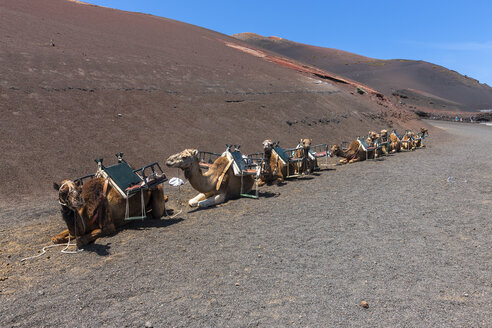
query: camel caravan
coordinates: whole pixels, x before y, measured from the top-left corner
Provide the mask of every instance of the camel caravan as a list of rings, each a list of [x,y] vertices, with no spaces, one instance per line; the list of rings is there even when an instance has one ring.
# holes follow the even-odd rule
[[[326,144],[312,145],[312,139],[301,139],[295,148],[282,148],[279,141],[265,140],[263,144],[263,151],[251,154],[242,154],[238,145],[226,145],[226,149],[222,154],[192,149],[186,149],[169,157],[166,161],[166,166],[182,170],[185,177],[198,194],[187,202],[190,207],[206,208],[242,197],[259,198],[259,188],[266,184],[283,183],[288,179],[306,176],[321,169],[321,165],[327,165],[330,157],[341,157],[339,164],[351,163],[372,159],[403,151],[410,151],[425,147],[424,141],[428,136],[427,128],[422,128],[418,134],[408,130],[401,136],[394,129],[390,134],[387,129],[379,132],[370,131],[367,138],[357,138],[346,146],[334,144],[331,148]],[[53,185],[58,194],[58,200],[62,218],[68,228],[51,238],[53,243],[70,245],[70,240],[76,240],[76,244],[79,248],[92,242],[102,236],[113,234],[117,228],[133,220],[142,220],[146,218],[159,219],[167,214],[165,207],[164,182],[168,181],[158,162],[136,169],[123,159],[123,153],[117,153],[117,163],[107,167],[103,165],[103,158],[97,159],[96,173],[72,180],[68,179]]]

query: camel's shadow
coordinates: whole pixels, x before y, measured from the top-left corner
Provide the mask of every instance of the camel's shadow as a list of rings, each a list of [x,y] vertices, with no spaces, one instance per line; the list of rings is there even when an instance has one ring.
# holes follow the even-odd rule
[[[173,218],[167,219],[167,216],[160,219],[148,219],[131,221],[120,229],[118,231],[125,229],[132,230],[144,230],[150,228],[165,228],[172,225],[180,222],[184,220],[183,218]],[[169,217],[169,212],[168,215]]]
[[[100,256],[105,256],[110,255],[109,250],[111,247],[111,243],[108,243],[104,245],[95,243],[91,243],[87,245],[86,245],[81,248],[82,249],[87,252],[95,253]]]
[[[336,171],[336,168],[332,167],[323,167],[319,169],[320,170],[316,172],[322,173],[320,172],[331,171]],[[335,163],[334,165],[336,165]]]
[[[310,174],[312,175],[307,175],[301,176],[297,178],[300,181],[307,181],[315,179],[314,175],[313,177],[314,174]],[[319,176],[319,175],[320,174],[316,175]]]
[[[205,211],[213,209],[219,207],[223,206],[231,202],[237,201],[241,199],[245,199],[245,197],[238,197],[231,199],[227,200],[227,202],[216,205],[214,205],[207,207],[203,208],[199,207],[191,209],[186,213],[195,213],[201,211]],[[263,198],[268,198],[277,197],[281,194],[267,191],[259,191],[257,200],[259,200]],[[253,196],[253,194],[250,195]]]

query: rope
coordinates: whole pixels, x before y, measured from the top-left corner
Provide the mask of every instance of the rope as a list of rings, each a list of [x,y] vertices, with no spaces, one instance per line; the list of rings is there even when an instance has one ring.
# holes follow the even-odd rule
[[[69,235],[69,239],[67,243],[65,244],[63,244],[49,245],[42,248],[42,253],[38,254],[38,255],[27,257],[20,260],[21,262],[35,258],[39,257],[47,253],[46,249],[54,247],[62,246],[66,246],[62,251],[61,249],[61,253],[70,254],[76,254],[79,252],[83,251],[83,249],[78,249],[75,251],[67,251],[68,247],[73,246],[78,246],[75,244],[70,244],[70,233]]]
[[[171,216],[169,216],[168,211],[166,209],[166,215],[170,217],[169,218],[170,219],[172,219],[181,213],[182,213],[182,210],[178,211],[178,212]]]

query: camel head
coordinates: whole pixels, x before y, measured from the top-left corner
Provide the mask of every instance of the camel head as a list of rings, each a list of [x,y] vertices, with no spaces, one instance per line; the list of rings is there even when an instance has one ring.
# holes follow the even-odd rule
[[[335,144],[336,145],[333,145],[330,149],[331,156],[334,156],[338,154],[341,150],[340,146]]]
[[[76,220],[81,217],[78,215],[78,211],[83,205],[82,196],[81,198],[82,190],[81,186],[76,185],[73,181],[69,180],[63,180],[61,184],[55,183],[53,185],[54,189],[58,191],[58,200],[61,206],[61,210],[62,218],[65,222],[70,233],[70,234],[75,236],[77,231],[84,231],[85,228],[81,220]]]
[[[428,129],[423,127],[420,129],[421,134],[424,135],[427,133],[428,133]]]
[[[272,140],[268,139],[263,141],[263,146],[265,153],[270,153],[272,150],[276,145]]]
[[[53,185],[54,189],[58,191],[58,199],[60,204],[64,207],[66,207],[74,211],[78,210],[83,204],[81,197],[81,188],[74,183],[73,181],[69,180],[63,180],[61,184],[54,183]]]
[[[371,142],[373,142],[380,137],[379,136],[377,133],[378,132],[372,131],[370,131],[368,137],[369,140],[370,138]]]
[[[169,167],[173,167],[180,168],[184,170],[190,168],[193,164],[194,162],[198,160],[197,156],[198,154],[198,150],[196,149],[186,149],[181,152],[173,155],[172,155],[167,159],[166,164]]]
[[[312,139],[301,139],[300,142],[300,144],[302,144],[304,149],[307,150],[309,150],[312,142]]]
[[[387,138],[388,136],[388,130],[384,129],[382,131],[381,129],[380,136],[383,138]]]

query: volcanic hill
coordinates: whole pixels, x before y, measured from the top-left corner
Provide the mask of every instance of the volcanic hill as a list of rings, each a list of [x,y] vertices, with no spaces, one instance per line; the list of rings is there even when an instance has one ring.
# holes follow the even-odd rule
[[[96,171],[93,159],[103,156],[107,165],[115,162],[114,153],[122,151],[128,161],[137,167],[153,161],[163,163],[168,156],[185,148],[222,152],[226,143],[243,145],[244,152],[261,151],[261,142],[267,138],[281,141],[282,146],[295,146],[300,137],[312,137],[314,143],[332,143],[366,134],[368,130],[392,127],[398,128],[421,125],[412,113],[395,105],[370,87],[249,45],[235,38],[199,27],[168,19],[139,13],[127,12],[65,0],[0,0],[0,106],[2,117],[0,124],[0,183],[2,187],[0,201],[8,202],[23,195],[26,199],[45,197],[53,199],[52,182],[84,175]]]
[[[276,37],[266,37],[251,33],[241,33],[233,36],[252,45],[277,53],[284,56],[368,85],[396,101],[404,103],[412,110],[418,109],[432,111],[437,110],[448,111],[475,112],[481,109],[492,109],[492,88],[472,78],[465,76],[441,66],[423,61],[398,59],[386,60],[374,59],[335,49],[318,47],[299,43]]]

